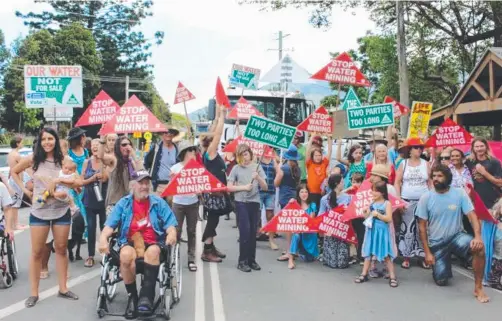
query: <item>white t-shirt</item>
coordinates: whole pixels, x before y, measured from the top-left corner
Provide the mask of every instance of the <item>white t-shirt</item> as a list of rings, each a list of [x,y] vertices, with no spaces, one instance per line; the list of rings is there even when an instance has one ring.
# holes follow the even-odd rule
[[[173,203],[181,205],[190,205],[194,204],[198,202],[198,198],[196,194],[189,194],[185,195],[174,195],[173,198]],[[180,162],[181,163],[177,163],[171,167],[171,172],[175,174],[179,173],[183,167],[184,165]]]
[[[11,206],[13,203],[13,201],[7,188],[3,182],[0,182],[0,217],[3,217],[3,208],[6,207]]]

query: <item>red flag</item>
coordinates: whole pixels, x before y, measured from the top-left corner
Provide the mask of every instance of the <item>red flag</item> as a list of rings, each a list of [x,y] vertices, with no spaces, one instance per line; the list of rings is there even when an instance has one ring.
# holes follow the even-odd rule
[[[297,130],[300,130],[310,132],[329,133],[330,135],[333,131],[333,123],[332,118],[329,114],[324,106],[321,106],[316,110],[306,119],[297,126]]]
[[[342,220],[343,214],[346,209],[344,206],[339,206],[339,207],[332,209],[325,213],[313,219],[316,223],[315,227],[322,233],[327,236],[331,236],[342,240],[350,243],[357,244],[357,238],[354,230],[350,222],[345,222]]]
[[[294,200],[289,202],[285,208],[283,209],[271,220],[260,230],[263,232],[279,232],[304,233],[317,233],[318,231],[312,218],[302,209],[297,201]]]
[[[371,84],[364,75],[357,67],[349,55],[345,52],[335,58],[323,68],[313,75],[312,74],[311,79],[323,80],[336,83],[357,86],[361,86],[370,87]]]
[[[167,132],[166,126],[156,118],[150,110],[134,95],[115,113],[111,120],[104,124],[100,131],[99,135],[104,135],[112,133],[120,134],[121,133],[144,132],[148,131],[153,132]]]
[[[227,118],[234,119],[249,119],[251,115],[262,116],[264,115],[246,100],[242,96],[239,100],[230,111],[227,116]]]
[[[186,164],[180,172],[173,177],[171,181],[166,187],[161,197],[165,197],[169,195],[181,195],[201,193],[205,193],[226,191],[228,188],[213,175],[201,164],[196,159],[192,159]]]
[[[224,90],[223,86],[219,77],[217,78],[216,89],[216,103],[219,105],[225,106],[227,108],[231,108],[230,102]]]
[[[371,193],[371,189],[372,185],[369,180],[365,180],[354,195],[347,209],[343,215],[343,221],[347,221],[356,218],[364,218],[363,212],[365,208],[368,208],[373,201]],[[408,204],[402,200],[395,197],[389,194],[389,200],[394,210],[398,208],[403,207]]]
[[[191,100],[195,99],[195,96],[180,82],[179,81],[175,96],[174,104],[177,104],[185,102]]]
[[[275,157],[275,150],[269,146],[262,143],[245,138],[241,135],[228,144],[224,147],[223,152],[228,152],[232,153],[236,152],[237,146],[240,144],[244,144],[248,145],[251,149],[255,157],[259,157],[263,156],[264,157],[271,158]]]
[[[498,224],[498,222],[491,214],[488,210],[484,203],[477,192],[476,192],[471,184],[468,184],[467,187],[470,191],[470,195],[473,203],[474,209],[475,212],[478,218],[478,219],[486,221],[491,222],[494,224]]]
[[[103,89],[98,94],[92,101],[75,125],[75,127],[87,126],[101,124],[108,122],[115,114],[120,107]]]
[[[434,134],[426,141],[425,146],[428,147],[443,147],[450,146],[467,145],[471,144],[473,137],[469,132],[448,117],[436,130]]]
[[[394,118],[397,118],[410,112],[410,108],[402,104],[393,98],[389,96],[385,96],[384,101],[384,103],[393,103],[394,105]]]

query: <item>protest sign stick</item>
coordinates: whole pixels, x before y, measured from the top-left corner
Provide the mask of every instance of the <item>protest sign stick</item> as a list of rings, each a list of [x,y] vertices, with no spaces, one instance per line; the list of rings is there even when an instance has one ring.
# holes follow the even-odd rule
[[[185,115],[187,123],[187,129],[189,133],[188,132],[188,139],[192,144],[193,142],[193,136],[192,129],[189,118],[187,111],[186,103],[184,99],[183,103]]]

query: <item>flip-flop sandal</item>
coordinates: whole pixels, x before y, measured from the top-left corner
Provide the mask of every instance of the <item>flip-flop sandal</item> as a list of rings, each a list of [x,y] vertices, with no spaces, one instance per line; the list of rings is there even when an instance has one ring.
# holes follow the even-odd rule
[[[37,303],[39,299],[39,297],[37,296],[30,296],[25,302],[25,307],[28,308],[34,307]]]
[[[65,299],[74,300],[78,300],[79,298],[77,295],[72,292],[68,290],[66,293],[58,292],[58,297],[64,298]]]
[[[368,282],[369,280],[368,275],[362,275],[362,274],[353,281],[358,284]]]
[[[84,266],[88,268],[92,268],[93,267],[95,263],[94,258],[89,258],[85,261]]]
[[[40,274],[40,279],[47,279],[49,276],[49,272],[47,271],[41,271]]]
[[[399,284],[396,278],[390,278],[389,281],[389,286],[393,288],[399,287],[398,286]]]
[[[188,266],[189,271],[194,272],[198,271],[197,270],[197,267],[195,263],[194,262],[190,262],[189,261]]]
[[[277,261],[284,262],[289,260],[289,256],[285,254],[281,255],[281,256],[277,258]]]

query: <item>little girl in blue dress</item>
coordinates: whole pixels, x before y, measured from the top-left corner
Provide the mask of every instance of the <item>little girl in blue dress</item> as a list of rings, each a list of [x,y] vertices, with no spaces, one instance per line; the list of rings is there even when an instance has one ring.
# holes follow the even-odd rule
[[[362,250],[362,255],[364,258],[364,263],[361,275],[355,279],[355,283],[363,283],[368,281],[368,273],[372,257],[375,257],[379,262],[385,261],[390,276],[389,283],[390,287],[397,287],[398,284],[394,269],[393,260],[397,254],[392,244],[393,240],[391,236],[390,227],[392,223],[392,207],[388,197],[387,185],[384,181],[373,184],[372,191],[373,203],[364,212],[366,218],[365,223],[366,228]]]

